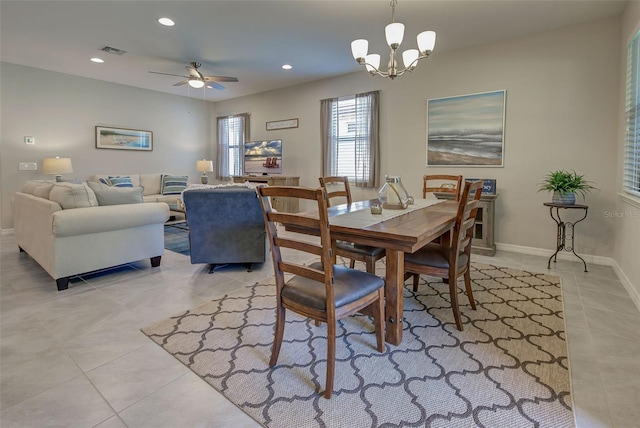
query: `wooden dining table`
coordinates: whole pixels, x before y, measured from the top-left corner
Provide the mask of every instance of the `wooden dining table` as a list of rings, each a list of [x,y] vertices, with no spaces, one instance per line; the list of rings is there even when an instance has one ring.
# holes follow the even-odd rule
[[[449,232],[454,226],[458,204],[454,201],[441,201],[429,202],[418,200],[408,209],[393,213],[394,217],[385,220],[382,215],[378,222],[375,215],[370,213],[371,203],[378,203],[377,199],[332,206],[328,210],[331,238],[339,240],[384,248],[386,252],[385,297],[386,342],[396,345],[402,342],[403,318],[404,253],[413,253],[431,241]]]

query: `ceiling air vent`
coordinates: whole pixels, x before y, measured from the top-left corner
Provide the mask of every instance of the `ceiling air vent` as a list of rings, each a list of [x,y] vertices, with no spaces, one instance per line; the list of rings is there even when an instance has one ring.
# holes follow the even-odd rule
[[[107,53],[118,55],[122,55],[126,53],[126,51],[122,50],[113,47],[107,46],[105,46],[100,49],[100,50]]]

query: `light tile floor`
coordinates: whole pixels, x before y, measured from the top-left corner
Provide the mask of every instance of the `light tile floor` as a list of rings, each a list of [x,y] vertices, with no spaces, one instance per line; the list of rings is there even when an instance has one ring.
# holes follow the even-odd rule
[[[152,269],[148,261],[138,262],[102,273],[87,275],[72,280],[69,290],[57,293],[54,281],[28,256],[18,251],[12,235],[4,235],[0,243],[0,422],[2,427],[185,427],[254,427],[258,425],[203,381],[142,334],[140,328],[250,283],[273,278],[271,260],[248,273],[241,267],[224,267],[209,275],[205,265],[191,265],[187,256],[166,251],[160,268]],[[590,273],[583,273],[581,263],[561,260],[549,271],[562,277],[576,419],[578,427],[639,427],[640,421],[640,314],[610,267],[589,265]],[[494,257],[474,257],[475,261],[547,273],[545,258],[499,251]]]

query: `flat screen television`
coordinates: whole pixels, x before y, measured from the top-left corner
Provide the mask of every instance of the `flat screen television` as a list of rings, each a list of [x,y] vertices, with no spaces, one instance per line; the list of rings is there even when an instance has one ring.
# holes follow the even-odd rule
[[[267,140],[244,142],[244,174],[258,174],[263,175],[278,174],[282,174],[282,139],[275,140]]]

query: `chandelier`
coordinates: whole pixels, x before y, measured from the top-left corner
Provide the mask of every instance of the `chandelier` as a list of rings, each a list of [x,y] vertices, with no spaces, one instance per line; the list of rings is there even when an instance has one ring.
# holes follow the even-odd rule
[[[410,72],[416,67],[419,60],[429,57],[435,45],[436,35],[435,31],[425,31],[417,35],[418,49],[409,49],[403,52],[402,57],[405,69],[398,69],[398,63],[396,59],[397,50],[402,42],[404,34],[404,24],[395,22],[395,7],[397,4],[397,0],[393,0],[389,3],[392,9],[392,22],[385,27],[385,34],[387,43],[391,49],[387,72],[379,70],[380,64],[380,54],[367,54],[368,50],[368,41],[364,39],[360,39],[354,40],[351,44],[352,53],[355,60],[361,65],[365,65],[367,71],[374,75],[391,78],[392,79],[403,74],[408,71]]]

